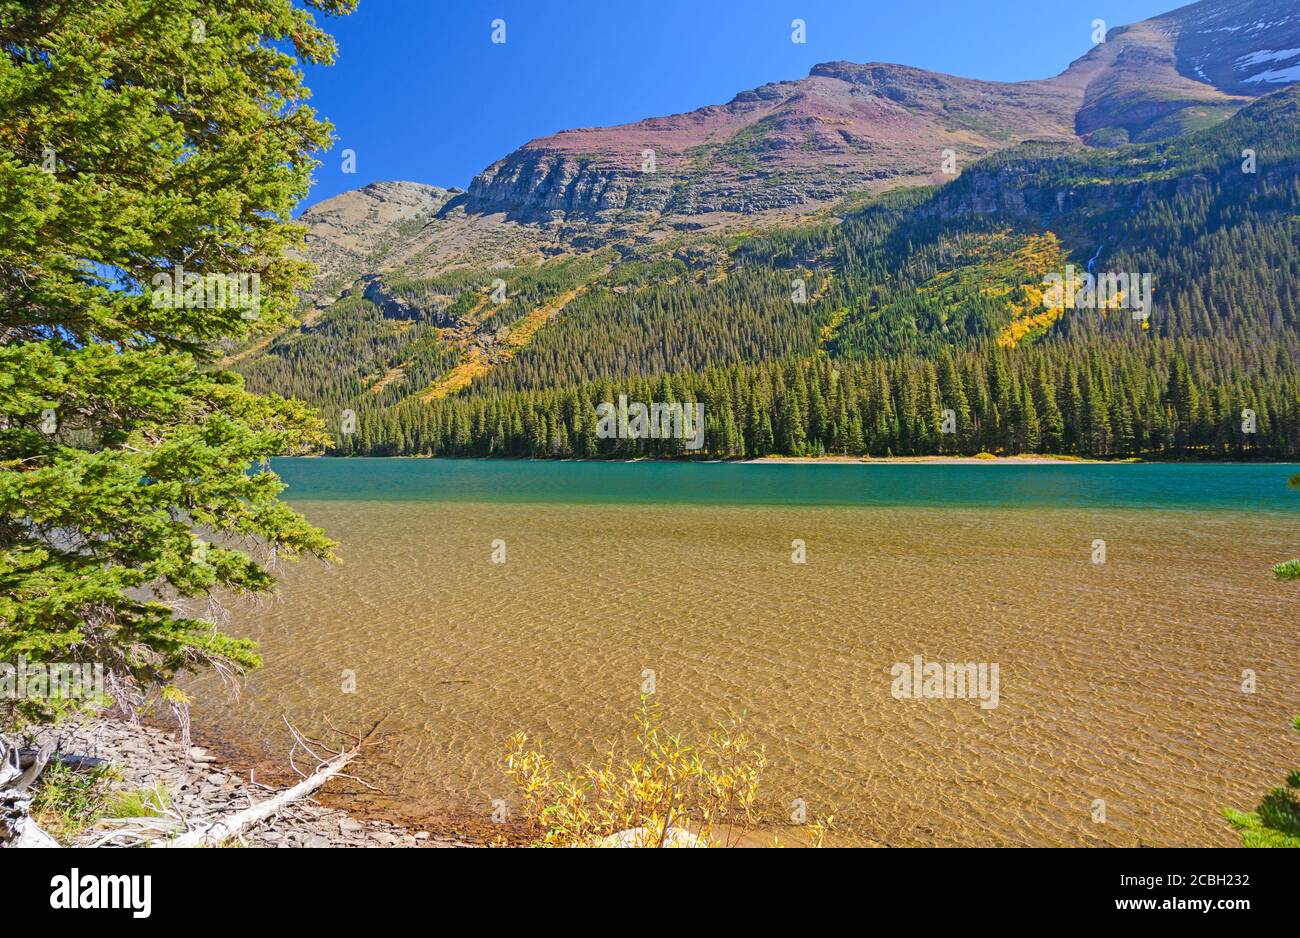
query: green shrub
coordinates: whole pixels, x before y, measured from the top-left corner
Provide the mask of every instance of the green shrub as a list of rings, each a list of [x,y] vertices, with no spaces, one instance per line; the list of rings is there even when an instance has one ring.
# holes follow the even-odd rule
[[[1265,795],[1256,811],[1248,813],[1229,809],[1224,814],[1240,834],[1243,846],[1251,848],[1279,848],[1283,847],[1300,848],[1300,771],[1294,771],[1286,778],[1286,787],[1273,788]],[[1300,715],[1293,720],[1293,728],[1300,733]]]

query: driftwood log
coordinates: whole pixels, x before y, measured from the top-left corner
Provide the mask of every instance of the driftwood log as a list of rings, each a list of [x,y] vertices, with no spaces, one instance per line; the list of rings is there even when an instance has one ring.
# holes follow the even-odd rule
[[[302,778],[297,784],[247,808],[217,818],[175,836],[173,827],[185,825],[180,817],[118,819],[112,826],[130,828],[113,832],[99,843],[104,844],[121,835],[135,843],[147,842],[149,846],[166,848],[216,846],[238,837],[247,830],[275,816],[291,804],[312,794],[333,777],[355,778],[342,774],[344,770],[376,736],[384,720],[377,721],[365,735],[354,738],[352,746],[338,751],[329,750],[321,743],[304,736],[285,719],[295,742],[289,756],[290,763]],[[0,847],[37,848],[57,848],[61,845],[40,828],[30,816],[32,798],[29,789],[52,759],[81,768],[101,764],[104,760],[55,754],[51,745],[38,751],[18,750],[0,736]],[[310,773],[299,769],[293,757],[300,749],[317,761]]]
[[[357,738],[353,746],[322,759],[311,747],[321,748],[321,744],[303,736],[286,720],[294,739],[294,746],[290,754],[290,762],[293,766],[293,753],[299,748],[317,759],[316,768],[309,774],[298,772],[305,777],[299,783],[271,797],[232,814],[225,815],[176,837],[155,839],[150,842],[150,847],[169,848],[187,848],[218,845],[238,837],[245,831],[273,817],[290,804],[311,794],[324,785],[331,778],[342,775],[342,771],[361,754],[363,748],[374,738],[384,721],[380,719],[365,735]]]

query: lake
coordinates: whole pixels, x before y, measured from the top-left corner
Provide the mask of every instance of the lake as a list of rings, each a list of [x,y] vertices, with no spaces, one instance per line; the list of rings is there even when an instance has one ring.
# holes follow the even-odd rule
[[[276,598],[231,605],[228,631],[257,638],[266,661],[234,702],[220,697],[211,679],[194,682],[206,697],[194,720],[276,759],[288,749],[281,714],[314,729],[329,721],[352,728],[390,714],[384,758],[367,762],[364,775],[416,810],[461,810],[488,817],[494,798],[518,804],[501,771],[506,739],[517,730],[539,737],[562,764],[593,758],[606,740],[625,738],[647,674],[672,726],[694,736],[737,712],[771,758],[762,789],[772,830],[781,834],[795,798],[813,815],[834,814],[841,843],[909,845],[1232,845],[1223,807],[1251,808],[1300,763],[1289,722],[1300,708],[1300,585],[1274,582],[1270,565],[1300,555],[1300,496],[1285,484],[1298,467],[1270,465],[791,465],[302,459],[275,461],[291,503],[342,543],[342,565],[285,564]],[[899,694],[898,680],[921,662],[996,667],[997,696]],[[355,693],[343,689],[343,671],[355,674]]]

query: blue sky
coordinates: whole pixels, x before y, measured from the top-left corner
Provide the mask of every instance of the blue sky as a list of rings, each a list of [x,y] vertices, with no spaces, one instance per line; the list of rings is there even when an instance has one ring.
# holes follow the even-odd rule
[[[316,174],[316,184],[304,206],[375,181],[399,179],[464,188],[475,173],[528,140],[568,128],[622,123],[726,102],[738,92],[769,82],[803,77],[815,63],[836,60],[893,62],[989,80],[1022,80],[1053,76],[1089,49],[1094,18],[1114,26],[1145,19],[1181,5],[1179,0],[641,0],[363,0],[353,16],[324,21],[341,44],[338,64],[306,72],[317,110],[335,123],[338,142]],[[790,23],[797,17],[807,22],[807,43],[792,43]],[[491,43],[491,22],[506,20],[506,44]],[[356,174],[342,173],[341,151],[356,151]]]

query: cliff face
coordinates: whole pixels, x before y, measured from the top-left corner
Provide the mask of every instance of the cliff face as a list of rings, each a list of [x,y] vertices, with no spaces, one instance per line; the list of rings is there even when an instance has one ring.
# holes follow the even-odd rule
[[[458,319],[444,308],[436,306],[416,306],[393,294],[378,275],[370,274],[363,277],[349,293],[360,288],[363,298],[377,306],[385,317],[389,319],[417,321],[426,321],[439,328],[451,328],[459,325]]]
[[[569,213],[617,213],[629,208],[638,211],[662,211],[669,205],[671,187],[650,185],[639,177],[640,173],[611,166],[599,168],[590,161],[571,157],[567,154],[538,147],[525,147],[490,167],[474,179],[469,190],[471,209],[482,211],[502,210],[524,214]]]

